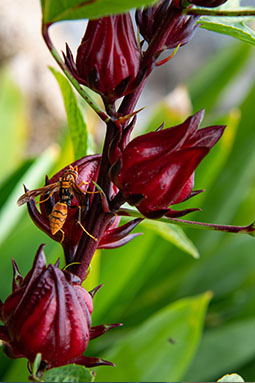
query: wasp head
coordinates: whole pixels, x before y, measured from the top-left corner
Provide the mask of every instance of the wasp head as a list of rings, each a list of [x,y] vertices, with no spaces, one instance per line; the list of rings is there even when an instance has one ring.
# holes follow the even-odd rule
[[[68,175],[68,174],[72,176],[74,178],[74,182],[77,179],[78,175],[78,167],[76,166],[73,167],[71,164],[68,169],[64,172],[64,176]]]

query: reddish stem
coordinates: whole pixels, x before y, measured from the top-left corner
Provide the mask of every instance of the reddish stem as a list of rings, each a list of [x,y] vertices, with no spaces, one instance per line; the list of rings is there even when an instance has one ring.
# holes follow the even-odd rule
[[[95,194],[93,201],[87,216],[87,223],[86,228],[93,236],[97,238],[97,241],[94,240],[85,233],[82,236],[74,257],[74,262],[80,262],[80,264],[71,265],[71,271],[79,276],[82,280],[85,278],[88,268],[99,243],[101,237],[109,221],[113,217],[114,213],[104,213],[102,205],[100,194]],[[98,178],[97,183],[103,190],[108,200],[110,200],[110,196],[111,182],[108,173],[110,167],[110,163],[108,157],[108,150],[110,143],[114,136],[116,127],[111,121],[107,125],[107,129],[106,134]]]

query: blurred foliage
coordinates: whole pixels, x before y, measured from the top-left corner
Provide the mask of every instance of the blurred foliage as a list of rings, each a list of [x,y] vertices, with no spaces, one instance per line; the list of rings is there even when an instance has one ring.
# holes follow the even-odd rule
[[[53,0],[41,0],[42,11],[43,15],[43,20],[45,24],[65,20],[71,20],[87,18],[98,18],[102,16],[108,15],[112,13],[123,13],[135,7],[139,7],[151,4],[154,0],[127,0],[123,1],[115,0],[94,0],[89,2],[81,0],[58,0],[57,2]]]
[[[0,156],[1,164],[5,165],[1,167],[0,182],[2,182],[11,172],[16,170],[16,166],[22,161],[22,157],[25,149],[27,132],[26,125],[26,113],[25,102],[20,91],[11,78],[7,68],[3,67],[0,73],[0,123],[1,129],[0,152]],[[9,161],[6,161],[7,157]]]
[[[248,236],[186,229],[184,235],[191,239],[189,251],[182,244],[183,236],[172,241],[157,228],[145,224],[138,227],[136,231],[143,231],[144,235],[135,239],[121,249],[100,251],[95,255],[90,274],[84,285],[88,288],[105,283],[94,299],[93,324],[124,322],[124,328],[115,329],[96,340],[92,341],[86,354],[108,359],[117,364],[117,368],[103,367],[96,369],[96,381],[216,381],[219,377],[232,372],[240,373],[245,381],[253,381],[255,377],[251,367],[255,360],[254,334],[255,330],[254,284],[255,280],[254,255],[255,245],[254,238]],[[236,43],[223,49],[201,66],[186,85],[195,111],[204,108],[209,111],[205,124],[226,123],[228,127],[222,139],[203,162],[196,173],[196,189],[208,188],[206,192],[184,203],[183,207],[202,207],[204,212],[194,213],[191,218],[199,221],[243,225],[252,222],[255,217],[255,150],[254,108],[255,86],[251,83],[239,105],[223,115],[219,115],[216,106],[223,91],[227,88],[231,90],[240,74],[251,58],[251,46],[243,43]],[[1,260],[0,277],[1,300],[5,299],[11,290],[11,256],[16,260],[24,276],[30,268],[37,248],[43,241],[48,262],[53,264],[59,256],[64,264],[60,245],[50,239],[33,225],[24,209],[19,213],[8,204],[16,198],[16,187],[22,192],[22,184],[25,180],[29,188],[42,185],[45,173],[49,172],[51,167],[58,169],[72,161],[69,139],[62,146],[58,157],[47,152],[43,153],[45,168],[40,167],[40,158],[27,160],[21,156],[24,150],[24,124],[25,106],[19,91],[10,79],[6,71],[1,71],[0,116],[2,129],[5,141],[0,152],[2,162],[6,165],[2,170],[0,216],[5,211],[12,219],[4,222],[9,228],[0,245]],[[10,360],[0,351],[0,381],[27,381],[26,359]],[[161,101],[155,109],[152,119],[155,123],[153,129],[162,123],[162,116],[166,116],[166,126],[172,126],[178,119],[165,103]],[[196,255],[198,250],[201,258],[197,260],[186,253]]]
[[[49,68],[55,77],[58,82],[63,98],[67,115],[68,125],[74,149],[74,159],[76,160],[87,154],[87,127],[83,116],[78,104],[78,102],[73,89],[71,85],[64,75],[60,73],[53,68]]]

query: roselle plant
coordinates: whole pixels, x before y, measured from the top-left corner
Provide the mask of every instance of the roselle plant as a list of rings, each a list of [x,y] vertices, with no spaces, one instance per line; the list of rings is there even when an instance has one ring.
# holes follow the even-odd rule
[[[94,297],[100,288],[101,300],[108,299],[104,294],[103,279],[90,290],[85,287],[87,278],[92,274],[91,263],[97,250],[120,248],[142,233],[132,231],[138,226],[146,229],[146,223],[164,226],[171,224],[193,228],[255,236],[255,227],[253,223],[243,226],[223,225],[179,218],[195,211],[199,217],[200,207],[186,206],[186,201],[206,190],[195,190],[195,172],[200,163],[214,147],[228,129],[225,124],[207,124],[201,128],[206,109],[197,110],[178,124],[164,127],[164,120],[150,132],[133,137],[139,113],[136,106],[147,80],[154,70],[171,60],[181,47],[190,41],[199,25],[214,29],[208,21],[199,18],[204,15],[215,16],[240,17],[238,39],[247,39],[246,31],[240,27],[243,17],[254,16],[254,9],[232,9],[228,7],[229,0],[203,0],[197,1],[161,0],[153,4],[136,1],[137,9],[133,19],[123,4],[86,4],[70,0],[66,4],[42,1],[42,35],[49,50],[68,80],[55,70],[51,69],[62,88],[70,89],[70,83],[96,113],[106,127],[102,153],[87,155],[79,141],[86,133],[82,129],[86,127],[75,105],[78,124],[73,124],[74,144],[79,157],[49,178],[46,176],[45,185],[34,191],[27,189],[31,185],[26,185],[22,201],[27,203],[28,213],[37,227],[62,246],[66,265],[60,268],[60,261],[47,265],[42,244],[38,243],[38,249],[31,269],[23,279],[16,263],[13,259],[12,292],[0,306],[0,318],[3,324],[0,328],[0,338],[4,345],[4,352],[11,358],[27,358],[30,380],[51,381],[56,376],[64,381],[68,373],[74,382],[75,374],[80,374],[79,381],[91,381],[98,371],[90,372],[83,367],[110,366],[118,366],[117,359],[125,358],[125,347],[118,343],[111,361],[89,355],[88,347],[93,347],[91,341],[109,330],[122,326],[119,320],[94,326],[92,312],[100,311],[100,300],[93,304]],[[49,35],[50,26],[57,21],[89,17],[88,24],[76,54],[71,51],[68,43],[61,59]],[[166,328],[169,334],[167,344],[174,344],[175,330],[171,326],[171,314],[176,311],[182,319],[190,310],[199,321],[192,333],[199,332],[211,294],[207,292],[200,297],[185,301],[170,310],[170,317],[162,315],[157,319],[159,328]],[[131,334],[130,342],[144,345],[144,349],[155,331],[152,322],[147,322],[146,343],[139,332]],[[127,375],[127,380],[156,380],[152,367],[151,373],[140,375]],[[166,366],[158,376],[160,381],[182,378],[171,373]],[[103,104],[97,104],[87,87],[100,95]],[[145,263],[153,256],[157,257],[157,249],[153,248],[146,254]],[[125,273],[124,269],[112,277],[118,278],[121,286]],[[231,35],[233,25],[225,23],[223,32]],[[75,169],[75,178],[64,177],[68,169]],[[151,354],[150,359],[146,357],[148,372],[155,361]],[[109,305],[107,319],[114,313],[114,306]],[[141,264],[140,274],[149,272],[147,266]],[[155,359],[161,347],[155,340]],[[170,360],[170,371],[179,360]],[[136,360],[144,364],[143,356],[141,352]],[[52,230],[52,223],[60,222],[56,230]],[[134,368],[127,360],[126,370]],[[167,51],[169,55],[162,59],[161,54]],[[255,43],[255,32],[249,43]],[[120,223],[121,216],[128,221]],[[99,379],[104,380],[103,369]],[[120,321],[125,324],[125,314]],[[185,208],[178,207],[185,201]],[[104,348],[103,339],[99,351]],[[135,241],[144,241],[142,236]],[[116,380],[121,380],[117,373]]]

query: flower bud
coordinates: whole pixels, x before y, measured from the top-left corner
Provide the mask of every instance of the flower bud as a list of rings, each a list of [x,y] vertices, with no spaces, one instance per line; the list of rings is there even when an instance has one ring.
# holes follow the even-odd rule
[[[38,251],[32,268],[20,285],[15,287],[12,293],[6,300],[0,310],[0,318],[4,324],[0,329],[0,339],[6,343],[6,349],[10,357],[26,357],[32,364],[37,353],[41,353],[43,362],[47,369],[71,363],[75,363],[89,366],[112,363],[96,358],[86,357],[82,355],[88,346],[89,340],[95,338],[111,328],[118,326],[120,324],[97,326],[91,329],[91,316],[93,309],[92,295],[82,287],[80,279],[69,271],[59,269],[56,265],[46,265],[42,244]]]
[[[68,206],[64,223],[60,230],[53,234],[51,224],[51,215],[54,207],[60,199],[60,188],[56,189],[50,198],[42,194],[39,206],[41,211],[40,213],[35,202],[32,198],[27,205],[30,216],[36,225],[53,239],[61,243],[64,249],[66,258],[68,262],[71,262],[76,249],[83,232],[83,230],[78,221],[79,219],[79,213],[81,213],[81,222],[84,227],[86,227],[86,218],[87,212],[93,200],[94,196],[92,192],[97,191],[93,182],[97,180],[101,158],[101,155],[97,154],[84,157],[76,161],[71,164],[72,168],[76,166],[78,175],[75,183],[80,189],[84,195],[81,194],[82,200],[78,200],[74,194]],[[70,166],[70,165],[57,172],[49,181],[47,178],[47,185],[52,185],[59,182],[59,180]],[[81,206],[81,211],[79,212],[79,206]]]
[[[138,73],[140,62],[140,55],[134,32],[131,18],[129,14],[124,14],[120,15],[114,15],[95,20],[90,20],[83,38],[77,51],[76,64],[68,47],[65,59],[67,65],[72,73],[80,83],[89,87],[100,94],[106,102],[111,104],[118,98],[123,96],[132,91],[132,84]]]
[[[149,44],[153,38],[158,31],[162,29],[161,23],[167,12],[168,15],[168,21],[167,28],[169,32],[168,36],[165,42],[165,48],[170,49],[176,48],[179,45],[183,45],[189,42],[192,37],[197,26],[195,25],[198,18],[197,16],[190,16],[182,15],[180,10],[178,10],[172,2],[168,0],[163,0],[158,2],[155,6],[147,7],[142,10],[136,10],[136,21],[139,28],[140,33]]]
[[[60,200],[60,196],[61,192],[60,187],[56,189],[50,198],[42,194],[40,204],[39,204],[41,212],[37,209],[36,203],[34,199],[30,199],[27,204],[30,216],[35,224],[48,235],[57,242],[61,242],[64,250],[67,263],[72,262],[77,248],[84,230],[79,223],[79,217],[84,228],[87,226],[87,214],[97,190],[93,182],[97,180],[101,158],[101,155],[93,155],[84,157],[79,160],[72,163],[71,165],[74,169],[76,166],[78,175],[75,184],[79,187],[82,192],[82,200],[78,200],[75,196],[71,199],[70,204],[66,208],[66,215],[64,224],[58,232],[52,232],[52,212]],[[127,225],[118,227],[120,217],[114,216],[106,227],[106,229],[98,243],[98,248],[114,248],[122,246],[140,234],[129,234],[139,222],[135,220],[135,226],[132,221]],[[55,174],[49,181],[47,178],[47,186],[53,185],[59,182],[65,171],[69,169],[70,164]],[[113,198],[117,194],[118,190],[114,184],[111,184],[111,196]]]
[[[193,210],[186,210],[179,212],[169,209],[170,205],[184,201],[198,192],[191,192],[194,184],[194,172],[197,166],[219,139],[224,131],[225,126],[214,126],[198,130],[199,125],[203,117],[203,111],[202,111],[189,118],[183,123],[175,127],[153,132],[137,137],[127,145],[117,163],[112,166],[111,171],[113,182],[117,185],[126,201],[135,206],[145,216],[151,218],[157,218],[165,214],[165,215],[174,217],[183,215]]]

